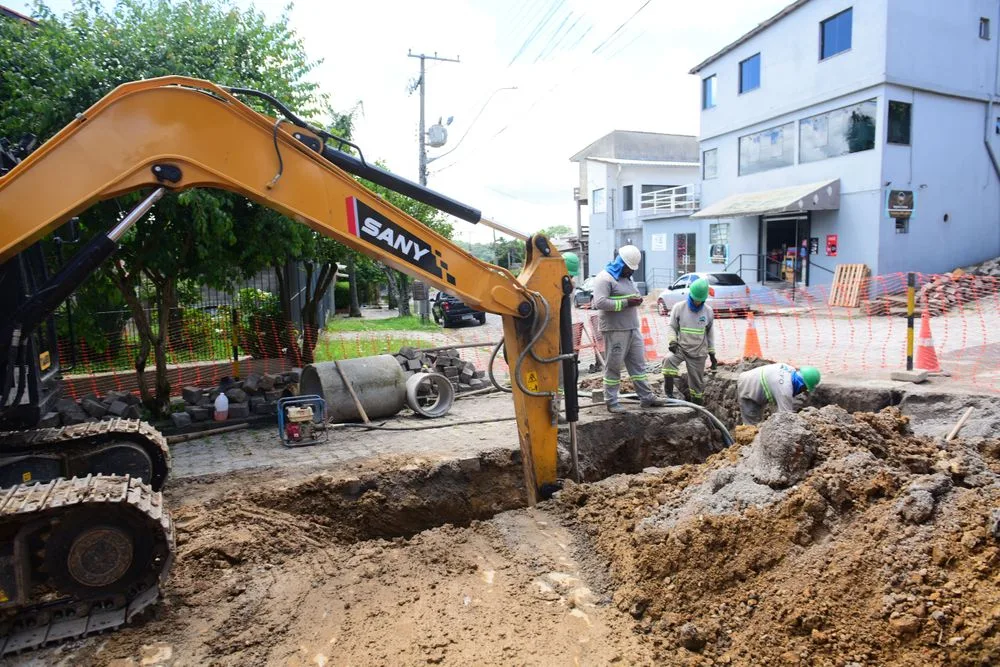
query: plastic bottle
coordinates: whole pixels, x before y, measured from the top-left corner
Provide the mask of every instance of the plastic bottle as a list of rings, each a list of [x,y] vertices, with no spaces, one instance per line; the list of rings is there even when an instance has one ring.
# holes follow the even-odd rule
[[[214,421],[225,421],[228,417],[228,409],[229,405],[227,396],[223,393],[220,392],[215,401],[214,408],[215,408],[214,417]]]

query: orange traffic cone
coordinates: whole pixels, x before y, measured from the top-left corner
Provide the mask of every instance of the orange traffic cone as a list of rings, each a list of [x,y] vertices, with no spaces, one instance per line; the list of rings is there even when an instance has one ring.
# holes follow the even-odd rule
[[[640,330],[643,338],[645,353],[645,357],[647,361],[654,361],[658,358],[650,327],[646,317],[643,317],[641,321],[641,328]]]
[[[763,358],[763,354],[761,348],[757,332],[754,323],[754,317],[752,312],[747,313],[747,327],[744,346],[743,359],[756,358]]]
[[[942,370],[937,357],[932,338],[930,328],[930,318],[928,310],[925,308],[922,312],[920,332],[916,342],[916,353],[915,368],[929,371],[930,372],[941,372]]]

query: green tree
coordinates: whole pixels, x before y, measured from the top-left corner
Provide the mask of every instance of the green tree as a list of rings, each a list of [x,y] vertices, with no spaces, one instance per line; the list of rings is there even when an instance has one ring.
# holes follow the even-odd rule
[[[537,232],[551,239],[557,237],[566,236],[572,234],[573,230],[568,226],[560,224],[554,225],[542,229]]]
[[[307,57],[301,42],[288,26],[287,13],[272,23],[254,9],[241,10],[230,0],[121,0],[109,11],[96,0],[86,0],[59,18],[40,3],[34,12],[40,23],[36,29],[13,21],[0,21],[0,62],[4,63],[0,84],[0,136],[16,137],[31,131],[43,141],[117,85],[128,81],[177,74],[268,91],[307,118],[324,118],[340,125],[327,100],[307,77],[317,63]],[[140,348],[134,360],[144,402],[156,412],[165,409],[171,392],[166,373],[166,345],[170,328],[169,313],[178,306],[178,283],[186,279],[224,289],[271,262],[265,259],[284,249],[260,232],[264,220],[255,206],[229,193],[201,190],[167,195],[123,240],[121,251],[103,271],[126,300],[140,335]],[[79,216],[85,236],[105,229],[140,197],[136,194],[98,205]],[[143,373],[151,352],[157,369],[155,387],[147,387]],[[139,288],[144,281],[153,286],[152,297],[145,303]],[[322,262],[330,254],[316,250]],[[152,322],[149,311],[158,315]]]

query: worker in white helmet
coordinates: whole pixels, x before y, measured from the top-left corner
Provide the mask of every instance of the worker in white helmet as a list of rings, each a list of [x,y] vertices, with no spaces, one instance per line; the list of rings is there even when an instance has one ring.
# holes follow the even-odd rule
[[[644,301],[631,277],[640,264],[641,251],[633,245],[626,245],[619,249],[618,256],[597,275],[594,282],[592,308],[600,311],[600,329],[605,339],[606,363],[604,378],[605,405],[610,413],[626,412],[618,400],[621,370],[624,365],[634,386],[642,407],[663,407],[667,403],[654,395],[648,381],[645,364],[644,344],[640,331],[638,308]]]

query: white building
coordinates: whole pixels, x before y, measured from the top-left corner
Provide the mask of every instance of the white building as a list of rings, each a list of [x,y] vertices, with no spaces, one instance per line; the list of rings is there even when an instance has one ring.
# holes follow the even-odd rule
[[[628,244],[637,245],[645,254],[636,279],[651,286],[665,286],[674,271],[673,242],[670,233],[685,234],[700,225],[687,217],[698,208],[697,182],[699,177],[698,144],[694,136],[628,131],[613,131],[589,145],[570,159],[580,164],[580,185],[576,191],[578,205],[588,205],[589,225],[587,276],[595,275],[615,256],[617,247]]]
[[[796,277],[812,284],[830,283],[836,263],[864,263],[875,275],[904,271],[939,272],[1000,255],[1000,0],[798,0],[691,70],[703,80],[700,146],[702,166],[701,208],[685,226],[697,223],[697,270],[720,270],[710,256],[711,243],[717,257],[725,247],[729,270],[740,271],[748,282],[779,273],[779,264],[766,263],[761,257],[783,246],[812,245],[808,269]],[[886,207],[890,198],[901,211],[891,218]]]

